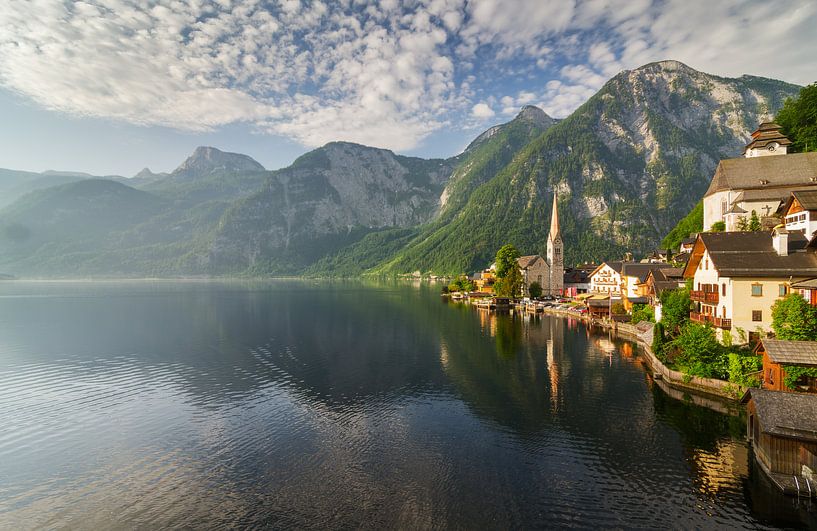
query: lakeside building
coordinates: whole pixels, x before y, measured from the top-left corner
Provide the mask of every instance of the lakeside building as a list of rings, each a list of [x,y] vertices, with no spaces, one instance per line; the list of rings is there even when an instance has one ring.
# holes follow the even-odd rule
[[[773,339],[762,339],[754,351],[763,358],[762,378],[762,389],[777,391],[796,391],[812,393],[817,393],[817,378],[806,375],[802,376],[795,384],[795,389],[790,389],[785,385],[786,369],[790,367],[817,368],[817,342],[811,341],[788,341]]]
[[[715,222],[724,221],[727,231],[736,231],[741,218],[749,218],[753,210],[763,222],[775,226],[777,222],[774,216],[794,190],[817,190],[817,153],[787,154],[787,146],[792,143],[780,132],[780,125],[766,122],[760,125],[752,135],[752,141],[744,148],[744,157],[721,160],[714,174],[710,185],[703,198],[703,215],[704,229],[708,231]]]
[[[589,293],[596,294],[605,294],[617,298],[621,297],[622,293],[621,289],[623,280],[622,281],[621,271],[624,261],[608,261],[602,263],[593,271],[589,274],[590,286]]]
[[[564,295],[570,297],[575,297],[579,295],[585,294],[590,291],[590,282],[589,275],[592,270],[588,271],[586,268],[578,267],[567,269],[564,274]],[[594,265],[592,269],[596,269]]]
[[[722,339],[726,330],[737,344],[759,339],[767,334],[771,327],[771,307],[777,300],[790,292],[792,284],[817,276],[817,241],[810,242],[799,232],[789,233],[784,227],[777,227],[772,234],[761,232],[731,232],[699,234],[683,274],[685,279],[692,279],[693,285],[690,295],[695,307],[689,319],[701,323],[710,323],[717,329],[718,337]]]
[[[764,472],[780,488],[786,492],[797,495],[810,495],[817,491],[817,478],[813,477],[817,469],[817,394],[787,393],[762,389],[751,389],[742,400],[747,410],[747,435],[753,447],[756,460]]]

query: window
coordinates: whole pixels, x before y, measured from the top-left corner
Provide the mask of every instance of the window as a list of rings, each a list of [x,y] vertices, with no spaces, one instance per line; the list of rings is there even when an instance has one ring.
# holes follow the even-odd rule
[[[722,296],[726,296],[726,284],[722,284]]]
[[[779,297],[785,297],[787,294],[787,288],[786,284],[780,284],[779,287]]]
[[[728,206],[727,201],[723,200],[721,206],[722,216],[726,214]]]
[[[708,259],[706,259],[705,262],[705,270],[708,270]]]
[[[756,283],[757,284],[752,284],[751,289],[751,295],[754,297],[758,297],[762,296],[762,284]]]
[[[753,310],[752,313],[752,321],[755,322],[761,322],[762,320],[762,311],[760,310]]]

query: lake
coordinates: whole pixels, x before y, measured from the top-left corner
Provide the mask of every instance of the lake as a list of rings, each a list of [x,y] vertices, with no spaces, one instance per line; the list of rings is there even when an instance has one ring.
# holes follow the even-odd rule
[[[563,318],[495,315],[442,300],[437,285],[335,281],[206,282],[143,281],[137,282],[0,282],[0,527],[20,529],[50,527],[82,528],[233,527],[316,528],[524,528],[535,527],[746,528],[817,525],[816,508],[777,493],[754,466],[744,436],[744,418],[697,406],[691,397],[672,398],[647,376],[634,344]]]

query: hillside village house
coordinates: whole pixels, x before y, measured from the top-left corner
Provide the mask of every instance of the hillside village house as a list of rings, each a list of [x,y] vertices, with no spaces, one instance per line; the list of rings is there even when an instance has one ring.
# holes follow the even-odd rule
[[[655,270],[674,269],[671,264],[661,263],[652,263],[626,262],[622,264],[621,271],[623,298],[623,302],[626,310],[630,313],[634,304],[648,304],[650,301],[647,289],[646,280],[650,273]]]
[[[817,153],[787,154],[787,146],[791,143],[780,131],[780,125],[764,122],[752,135],[752,141],[747,145],[742,158],[727,159],[720,161],[703,199],[704,215],[704,229],[708,231],[715,222],[724,221],[727,231],[736,231],[741,218],[748,218],[754,210],[760,218],[771,218],[795,190],[817,190]]]
[[[702,233],[698,235],[691,257],[684,270],[684,278],[694,281],[690,296],[696,307],[689,319],[702,323],[711,323],[718,331],[718,335],[722,340],[724,331],[729,331],[734,342],[758,339],[770,331],[771,319],[771,308],[775,301],[789,293],[793,283],[817,276],[817,251],[800,232],[789,233],[784,227],[777,227],[773,233],[755,232]]]
[[[683,268],[663,268],[661,269],[654,269],[650,271],[644,284],[644,290],[647,296],[648,302],[653,309],[656,321],[660,321],[662,316],[662,307],[660,299],[661,294],[665,291],[684,287],[685,283],[683,276]]]
[[[579,295],[588,293],[590,289],[590,282],[589,275],[592,270],[589,271],[580,267],[565,270],[564,277],[564,295],[570,297],[575,297]]]
[[[811,239],[817,230],[817,189],[813,190],[801,190],[793,191],[788,199],[782,208],[782,216],[787,230],[803,232],[808,239]]]
[[[763,339],[756,348],[755,353],[761,356],[763,360],[762,379],[764,389],[779,391],[791,391],[784,383],[787,367],[817,368],[817,342],[809,341],[788,341],[773,339]],[[794,391],[817,393],[817,378],[807,376],[803,376],[796,382]]]

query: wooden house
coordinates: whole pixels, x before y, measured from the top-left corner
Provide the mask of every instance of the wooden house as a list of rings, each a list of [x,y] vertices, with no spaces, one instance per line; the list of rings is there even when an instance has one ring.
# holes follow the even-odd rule
[[[817,368],[817,342],[809,341],[788,341],[773,339],[763,339],[754,351],[763,358],[763,369],[762,380],[764,389],[778,391],[800,391],[812,393],[817,393],[817,378],[804,376],[797,381],[795,389],[789,389],[784,382],[786,367],[798,367]]]
[[[747,435],[753,446],[756,460],[764,472],[784,491],[791,494],[808,495],[817,495],[817,479],[814,475],[817,470],[817,395],[783,392],[760,389],[751,389],[743,398],[747,411]]]

